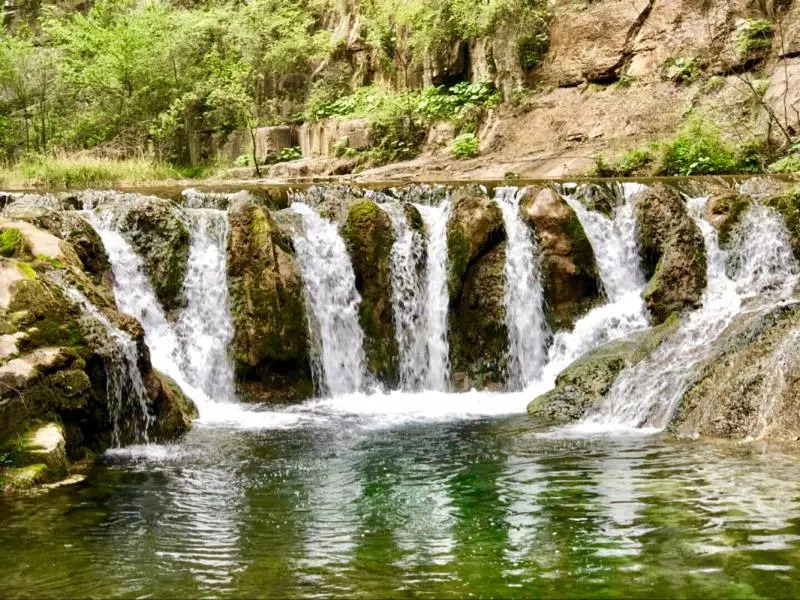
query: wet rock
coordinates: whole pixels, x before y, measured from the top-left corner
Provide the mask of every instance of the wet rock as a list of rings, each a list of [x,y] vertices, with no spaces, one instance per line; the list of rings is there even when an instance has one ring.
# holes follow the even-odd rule
[[[734,190],[712,195],[709,199],[706,208],[706,218],[717,231],[720,245],[724,248],[729,240],[732,233],[749,207],[751,201],[749,197]]]
[[[788,232],[790,241],[794,255],[800,260],[800,188],[793,186],[762,200],[764,204],[775,210],[782,216]]]
[[[521,216],[535,234],[541,253],[540,262],[546,302],[546,314],[552,330],[570,329],[576,320],[601,299],[599,278],[593,249],[576,214],[561,196],[551,189],[529,188],[520,205]]]
[[[394,237],[390,218],[374,201],[364,199],[351,203],[342,232],[352,262],[356,280],[356,287],[362,299],[359,308],[360,322],[365,335],[365,354],[370,372],[378,376],[382,382],[392,385],[396,381],[398,364],[398,348],[395,336],[394,318],[392,306],[391,263],[391,253]]]
[[[683,201],[678,193],[662,184],[657,184],[640,194],[636,201],[635,208],[637,231],[644,270],[650,281],[642,295],[655,324],[664,322],[671,313],[698,307],[706,284],[706,258],[702,233],[688,214]]]
[[[108,211],[112,212],[121,232],[142,259],[157,298],[165,309],[169,311],[180,307],[182,300],[182,290],[187,268],[190,240],[189,232],[172,202],[158,198],[137,196],[130,200],[102,206],[98,209],[101,215]]]
[[[661,325],[646,331],[636,332],[624,339],[615,341],[596,349],[580,358],[557,376],[555,389],[534,399],[528,406],[528,413],[532,416],[545,421],[562,422],[579,419],[602,406],[605,397],[623,369],[633,366],[655,350],[679,326],[679,319],[674,316]]]
[[[454,193],[452,213],[448,226],[448,242],[450,311],[448,319],[452,381],[457,389],[482,388],[504,382],[508,342],[508,334],[505,322],[504,289],[505,233],[501,211],[494,201],[477,189],[464,189]]]
[[[308,356],[309,352],[308,331],[304,307],[302,281],[293,260],[293,251],[288,239],[283,236],[269,212],[249,202],[232,205],[229,214],[228,265],[228,278],[231,307],[235,330],[232,346],[237,387],[244,399],[254,401],[286,402],[305,399],[314,394]]]
[[[683,436],[701,435],[722,438],[738,438],[759,437],[793,441],[800,438],[800,361],[796,349],[800,340],[800,304],[795,303],[752,314],[743,314],[736,318],[715,344],[716,349],[712,356],[697,372],[693,382],[683,396],[670,427],[672,431]]]
[[[24,490],[34,486],[53,482],[63,478],[68,474],[68,465],[65,439],[62,427],[56,423],[51,422],[40,425],[36,425],[16,439],[11,445],[6,445],[4,451],[10,458],[12,465],[4,468],[0,467],[0,491]]]
[[[146,383],[150,396],[153,400],[153,412],[158,415],[149,432],[151,441],[158,443],[175,439],[190,429],[192,421],[198,416],[197,408],[172,379],[159,372],[152,370],[149,375]]]

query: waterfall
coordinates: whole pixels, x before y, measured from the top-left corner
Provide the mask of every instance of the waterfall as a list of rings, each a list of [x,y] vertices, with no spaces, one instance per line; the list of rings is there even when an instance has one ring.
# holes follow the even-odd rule
[[[398,371],[400,389],[418,392],[428,379],[429,366],[428,359],[428,333],[426,307],[426,300],[423,261],[426,256],[425,240],[421,234],[410,227],[404,206],[394,202],[379,204],[390,218],[395,238],[391,252],[391,272],[392,304],[396,338],[399,351]]]
[[[448,273],[447,226],[451,210],[450,198],[446,197],[438,206],[414,203],[422,218],[426,232],[427,256],[425,290],[425,322],[427,329],[427,343],[428,365],[427,376],[424,387],[429,390],[445,391],[449,384],[449,345],[447,335],[447,320],[449,304]]]
[[[110,344],[108,355],[103,357],[106,374],[106,392],[112,429],[112,446],[117,447],[121,446],[123,425],[131,426],[133,441],[148,443],[148,430],[152,421],[147,402],[148,396],[138,362],[138,353],[136,345],[131,337],[108,320],[86,296],[76,289],[69,287],[66,291],[67,296],[89,314],[106,331]],[[134,419],[127,419],[131,409],[138,414]]]
[[[509,356],[508,371],[509,385],[514,388],[522,388],[538,379],[547,356],[546,350],[549,334],[544,312],[544,297],[539,266],[539,250],[528,227],[522,220],[519,214],[520,201],[526,190],[510,187],[497,188],[495,200],[502,212],[507,238],[506,254],[504,267],[506,323],[509,337]]]
[[[210,400],[229,401],[233,399],[233,371],[227,349],[233,330],[227,297],[226,260],[227,220],[225,213],[213,210],[194,210],[187,213],[192,227],[189,261],[184,287],[187,305],[174,324],[168,320],[155,295],[141,259],[126,240],[115,228],[112,215],[87,214],[108,252],[115,280],[114,292],[119,310],[136,318],[143,326],[153,366],[176,381],[183,391],[202,409]]]
[[[740,233],[733,241],[731,256],[738,257],[731,277],[725,270],[729,254],[720,248],[716,231],[703,217],[707,198],[695,198],[688,201],[690,212],[703,235],[707,259],[707,287],[702,298],[702,307],[688,315],[677,331],[647,358],[622,373],[609,392],[603,406],[598,413],[588,417],[586,422],[605,427],[650,427],[659,429],[666,426],[685,389],[693,369],[712,354],[714,341],[740,312],[743,299],[760,296],[765,304],[779,302],[787,296],[797,278],[798,268],[788,243],[788,237],[781,219],[764,207],[754,206],[742,221]],[[776,280],[791,283],[775,289]]]
[[[183,346],[182,372],[185,378],[201,389],[208,397],[217,401],[231,401],[235,398],[233,364],[228,350],[234,335],[234,328],[229,303],[226,256],[228,232],[227,213],[221,210],[203,209],[186,210],[187,219],[191,226],[191,238],[186,277],[184,283],[183,292],[187,302],[177,321],[176,332]]]
[[[361,390],[366,380],[366,364],[364,350],[364,335],[359,322],[358,309],[361,299],[356,289],[354,271],[344,242],[334,224],[322,218],[306,204],[294,202],[290,208],[302,218],[304,231],[297,231],[293,237],[298,265],[304,284],[306,310],[312,341],[312,369],[319,389],[324,393],[335,396]]]
[[[540,379],[532,388],[537,393],[543,393],[553,388],[558,374],[584,354],[608,342],[622,338],[634,331],[647,327],[649,323],[645,304],[641,296],[645,285],[645,279],[640,263],[633,210],[635,194],[640,189],[632,187],[624,190],[621,204],[615,207],[612,218],[601,213],[588,210],[578,198],[585,191],[579,188],[574,194],[563,196],[574,210],[592,246],[607,302],[592,309],[576,322],[572,330],[559,332],[555,335],[548,353],[548,360]]]

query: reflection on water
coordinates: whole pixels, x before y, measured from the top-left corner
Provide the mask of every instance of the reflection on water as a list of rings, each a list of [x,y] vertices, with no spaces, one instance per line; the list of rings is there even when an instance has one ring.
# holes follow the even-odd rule
[[[747,445],[678,442],[663,436],[560,438],[542,437],[525,417],[514,416],[452,422],[408,423],[392,428],[365,428],[344,420],[321,421],[301,428],[253,431],[196,428],[181,445],[114,455],[83,484],[36,497],[0,500],[0,573],[3,597],[145,596],[312,597],[614,596],[797,597],[800,593],[800,463],[794,455],[775,452],[760,455]]]

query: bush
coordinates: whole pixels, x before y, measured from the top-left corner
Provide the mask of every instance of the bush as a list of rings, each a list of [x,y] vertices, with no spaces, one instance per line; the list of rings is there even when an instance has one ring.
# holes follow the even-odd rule
[[[302,149],[298,146],[292,146],[294,147],[284,148],[279,151],[276,156],[275,162],[286,162],[296,160],[302,158]]]
[[[720,130],[710,122],[696,118],[690,120],[673,140],[665,142],[662,147],[662,153],[658,170],[660,175],[678,175],[682,176],[712,174],[729,174],[739,172],[734,150],[731,146],[722,139]]]
[[[479,139],[474,133],[465,133],[456,137],[451,144],[451,151],[454,157],[458,159],[465,159],[475,157],[479,152]]]
[[[18,250],[24,247],[26,243],[25,238],[19,230],[15,228],[5,228],[0,234],[0,256],[9,258],[17,254]]]
[[[740,58],[755,58],[760,56],[767,52],[771,48],[774,31],[774,26],[769,21],[762,19],[747,20],[739,30],[736,42],[736,52]]]
[[[688,57],[671,57],[665,60],[664,66],[667,79],[680,84],[688,84],[694,82],[700,75],[700,67],[696,59]]]

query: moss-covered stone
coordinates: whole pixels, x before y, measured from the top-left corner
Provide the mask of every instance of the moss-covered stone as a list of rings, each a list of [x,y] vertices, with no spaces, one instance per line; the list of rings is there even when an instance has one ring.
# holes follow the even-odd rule
[[[7,258],[16,257],[20,257],[30,253],[29,245],[19,229],[11,227],[7,227],[0,231],[0,255]]]
[[[392,304],[391,267],[391,253],[394,237],[391,221],[388,215],[372,200],[362,199],[351,203],[342,232],[354,270],[357,289],[362,299],[359,308],[360,322],[365,335],[365,352],[369,370],[383,382],[391,386],[396,383],[398,364],[398,353]]]
[[[302,280],[293,260],[293,251],[288,241],[281,233],[269,212],[250,202],[241,202],[233,205],[229,211],[228,268],[229,291],[235,331],[232,345],[237,386],[244,400],[283,402],[306,399],[314,393],[309,362],[308,328],[305,313]]]
[[[571,329],[575,321],[600,300],[599,276],[593,249],[580,221],[574,211],[560,195],[553,190],[532,187],[528,189],[520,204],[521,215],[536,237],[541,252],[540,263],[546,303],[546,315],[552,330]]]
[[[706,218],[717,231],[720,245],[724,248],[730,239],[732,233],[736,228],[750,205],[751,199],[735,190],[730,190],[709,197],[706,207]]]
[[[756,313],[745,313],[736,318],[715,344],[715,351],[698,371],[694,380],[682,397],[670,427],[673,432],[683,436],[701,435],[722,438],[737,438],[758,437],[794,441],[800,439],[800,380],[796,375],[800,367],[800,359],[796,351],[800,329],[800,304],[795,303]]]
[[[765,204],[780,213],[783,218],[789,233],[792,249],[795,256],[800,260],[800,187],[796,186],[787,189],[778,194],[769,197],[764,200]]]
[[[484,388],[505,382],[508,341],[508,334],[505,322],[505,282],[504,271],[506,235],[501,211],[494,201],[479,189],[466,188],[456,192],[453,197],[453,206],[448,228],[448,247],[450,307],[448,321],[452,383],[457,389]]]
[[[698,227],[688,214],[682,198],[676,191],[662,184],[657,184],[640,194],[636,201],[635,210],[639,243],[644,269],[650,281],[642,295],[655,324],[663,322],[673,313],[698,307],[706,284],[706,258],[703,236]]]
[[[153,412],[159,416],[148,432],[153,442],[160,442],[172,440],[189,430],[192,422],[198,415],[197,408],[172,379],[163,374],[153,370],[147,379],[147,384],[150,395],[153,400]]]
[[[133,201],[103,206],[99,211],[112,211],[122,233],[137,253],[141,257],[157,298],[165,309],[169,311],[180,307],[182,302],[182,290],[187,268],[190,243],[190,233],[172,202],[154,197],[141,197]]]
[[[528,406],[528,414],[544,421],[563,422],[580,419],[593,410],[600,408],[606,395],[623,369],[635,365],[651,353],[670,335],[677,329],[679,322],[678,316],[674,315],[660,325],[645,331],[636,332],[624,339],[615,341],[598,348],[578,359],[558,376],[555,388],[549,392],[534,399]]]

